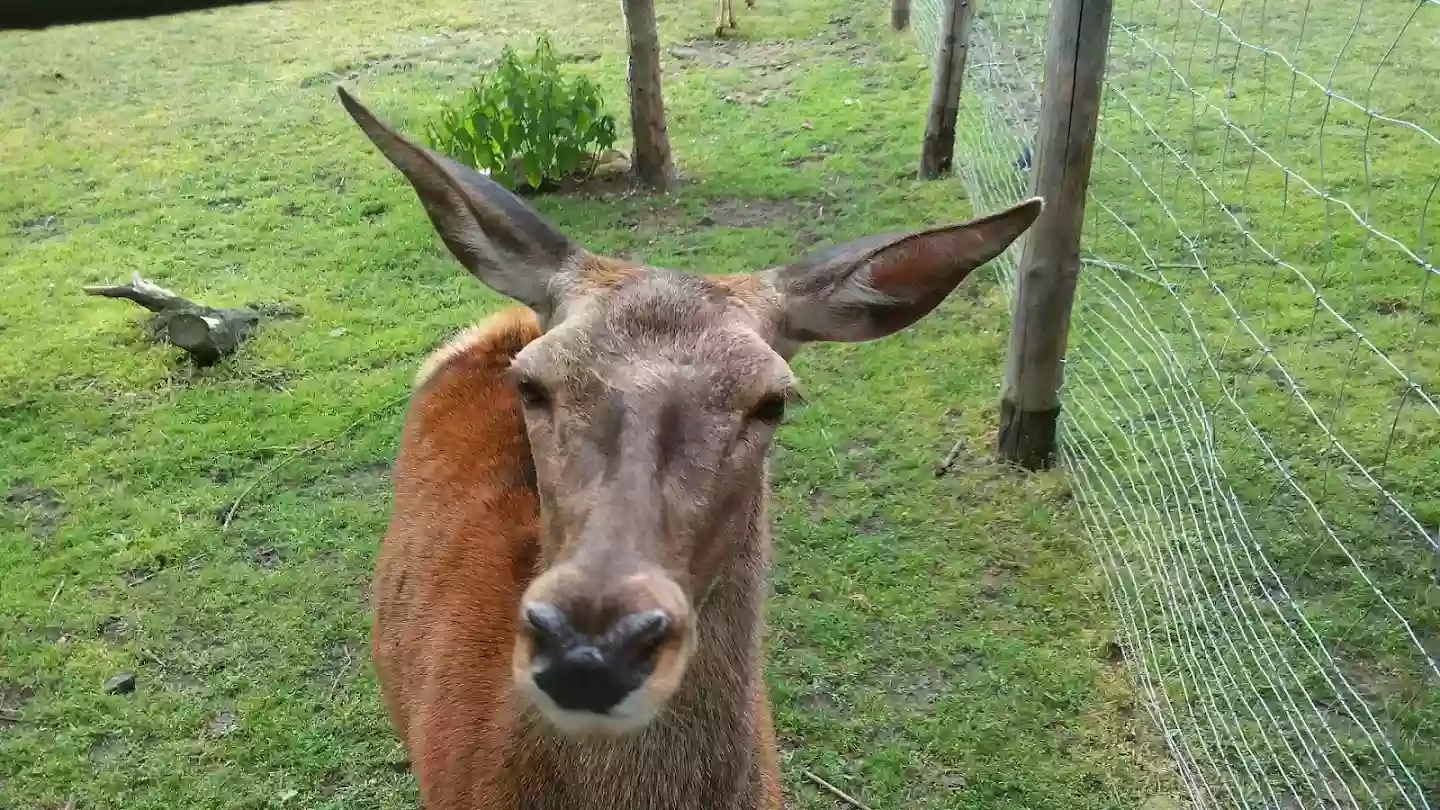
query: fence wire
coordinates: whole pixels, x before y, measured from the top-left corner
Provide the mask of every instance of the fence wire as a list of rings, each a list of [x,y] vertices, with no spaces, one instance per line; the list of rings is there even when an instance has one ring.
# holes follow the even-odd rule
[[[1440,2],[1425,0],[1116,0],[1063,399],[1063,455],[1074,481],[1089,542],[1107,574],[1130,674],[1193,807],[1440,808],[1440,309],[1440,273],[1432,249],[1440,214]],[[998,210],[1029,193],[1048,5],[1044,0],[978,0],[965,77],[955,166],[978,212]],[[915,0],[912,26],[923,53],[933,56],[944,0]],[[994,264],[1012,292],[1017,246]]]

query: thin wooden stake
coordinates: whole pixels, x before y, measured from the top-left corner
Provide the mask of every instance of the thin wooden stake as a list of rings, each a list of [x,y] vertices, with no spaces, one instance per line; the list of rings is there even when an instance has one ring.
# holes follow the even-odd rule
[[[968,52],[969,33],[974,12],[975,0],[946,0],[939,40],[932,67],[932,85],[919,170],[921,179],[935,179],[949,173],[952,168],[957,116]]]
[[[899,31],[903,31],[909,26],[910,20],[910,0],[892,0],[891,13],[891,25],[894,30]]]

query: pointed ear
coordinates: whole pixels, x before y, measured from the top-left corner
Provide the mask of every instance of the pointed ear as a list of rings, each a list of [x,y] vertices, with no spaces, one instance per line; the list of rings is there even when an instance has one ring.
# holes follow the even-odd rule
[[[439,235],[452,253],[474,276],[497,292],[528,305],[544,316],[551,307],[549,281],[578,250],[570,241],[515,195],[481,174],[431,150],[409,142],[377,118],[342,87],[336,87],[342,104],[368,137],[412,185]]]
[[[1007,210],[965,223],[906,234],[872,236],[825,249],[767,273],[780,298],[780,335],[792,341],[864,341],[884,337],[911,326],[938,306],[970,272],[999,255],[1035,221],[1043,206],[1041,198],[1032,198]]]

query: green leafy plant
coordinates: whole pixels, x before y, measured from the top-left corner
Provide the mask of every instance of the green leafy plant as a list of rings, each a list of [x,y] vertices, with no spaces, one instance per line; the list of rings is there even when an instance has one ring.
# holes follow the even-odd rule
[[[507,44],[495,68],[480,77],[458,105],[444,107],[437,120],[426,125],[426,133],[433,147],[455,160],[486,171],[499,183],[516,190],[539,190],[553,187],[563,179],[592,174],[602,153],[610,149],[616,141],[615,119],[603,111],[603,103],[597,87],[583,75],[566,81],[549,38],[543,34],[538,37],[532,57],[522,60]]]

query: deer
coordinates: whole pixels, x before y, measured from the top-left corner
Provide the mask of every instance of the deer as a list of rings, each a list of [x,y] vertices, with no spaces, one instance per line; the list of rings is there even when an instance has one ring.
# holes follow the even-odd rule
[[[719,11],[715,28],[715,37],[723,37],[727,28],[732,29],[737,27],[733,11],[733,0],[720,0]],[[745,0],[746,7],[753,9],[756,4],[756,0]]]
[[[415,379],[394,463],[392,511],[376,560],[372,591],[371,653],[388,718],[405,748],[427,810],[779,810],[782,800],[775,729],[764,678],[764,605],[772,553],[767,456],[774,437],[801,389],[789,360],[808,342],[875,340],[907,328],[935,309],[970,272],[998,255],[1027,230],[1044,206],[1038,197],[962,224],[865,237],[811,252],[785,265],[743,274],[708,275],[661,268],[591,252],[561,232],[524,201],[482,174],[404,138],[341,87],[340,100],[359,128],[410,184],[442,242],[475,279],[514,303],[454,337],[426,359]]]

